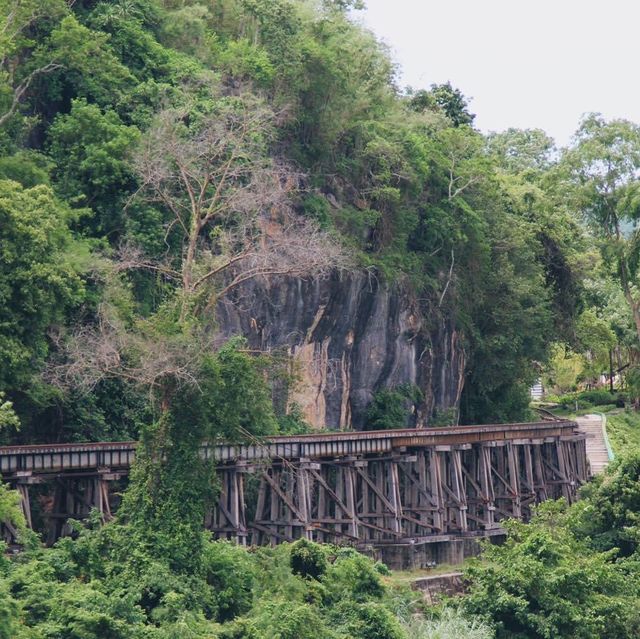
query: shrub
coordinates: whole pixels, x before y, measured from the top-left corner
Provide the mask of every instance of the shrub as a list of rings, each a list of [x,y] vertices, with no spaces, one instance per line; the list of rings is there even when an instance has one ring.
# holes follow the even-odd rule
[[[580,405],[587,403],[596,406],[611,404],[615,402],[615,396],[608,391],[603,389],[596,389],[581,392],[577,396],[577,400]]]
[[[347,624],[348,636],[352,639],[404,639],[406,636],[399,623],[392,613],[380,604],[370,602],[363,604],[348,604],[350,620]]]
[[[404,384],[392,389],[380,389],[374,395],[373,399],[366,412],[366,430],[378,430],[400,428],[405,428],[410,425],[415,406],[425,400],[420,389],[416,385]]]
[[[327,596],[329,601],[334,603],[348,599],[358,602],[363,602],[373,599],[379,599],[384,593],[384,587],[373,562],[353,549],[345,549],[338,556],[334,564],[329,567],[322,579],[327,589]]]
[[[294,602],[283,600],[273,600],[267,602],[253,615],[245,633],[241,635],[244,639],[248,637],[252,639],[333,639],[335,636],[324,623],[316,608],[303,603]]]
[[[220,541],[210,543],[206,546],[203,554],[205,579],[212,588],[218,609],[217,614],[218,621],[224,622],[243,614],[251,608],[253,601],[254,571],[250,556],[245,549],[229,542]]]
[[[290,565],[293,573],[308,578],[318,579],[326,570],[327,563],[324,549],[320,545],[304,539],[300,539],[291,546]]]

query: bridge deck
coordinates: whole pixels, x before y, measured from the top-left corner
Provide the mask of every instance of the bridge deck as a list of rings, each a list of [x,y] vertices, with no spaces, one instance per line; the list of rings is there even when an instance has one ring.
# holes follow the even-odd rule
[[[569,421],[545,422],[455,427],[431,429],[404,429],[380,431],[318,433],[293,436],[275,436],[251,443],[222,443],[203,446],[202,454],[205,458],[224,463],[239,461],[340,457],[358,455],[390,453],[403,448],[416,448],[551,438],[566,436],[575,437],[576,423]],[[0,474],[5,476],[17,472],[43,473],[88,470],[99,468],[128,468],[134,460],[137,442],[106,442],[34,445],[0,447]]]

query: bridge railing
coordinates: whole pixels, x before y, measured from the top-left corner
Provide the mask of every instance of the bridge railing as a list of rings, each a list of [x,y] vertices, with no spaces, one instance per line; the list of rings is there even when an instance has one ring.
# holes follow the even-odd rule
[[[572,436],[577,426],[574,421],[564,421],[453,427],[426,429],[406,429],[354,432],[314,433],[294,436],[272,436],[249,443],[212,443],[203,446],[202,457],[220,462],[329,457],[386,453],[407,446],[416,448],[434,446],[545,437]],[[138,443],[133,441],[123,442],[109,442],[53,444],[0,447],[0,475],[6,477],[17,471],[30,471],[34,473],[87,470],[102,468],[128,468],[133,462]]]

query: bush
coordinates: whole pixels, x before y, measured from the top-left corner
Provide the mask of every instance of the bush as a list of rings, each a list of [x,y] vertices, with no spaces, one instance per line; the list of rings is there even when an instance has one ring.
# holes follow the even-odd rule
[[[251,608],[253,601],[254,571],[250,556],[245,549],[229,542],[219,541],[210,543],[205,547],[204,556],[204,571],[206,580],[213,590],[218,610],[217,615],[218,621],[225,622],[245,613]]]
[[[579,409],[583,409],[598,406],[613,405],[621,402],[623,407],[627,396],[621,393],[613,394],[609,391],[604,389],[596,389],[556,396],[551,395],[547,396],[547,401],[554,402],[567,409],[575,409],[576,401]]]
[[[300,539],[291,546],[290,565],[293,573],[308,578],[318,579],[326,570],[327,563],[324,549],[320,545],[304,539]]]
[[[589,390],[578,393],[577,398],[579,405],[586,403],[596,406],[611,404],[615,402],[616,396],[604,389],[597,389],[595,390]]]
[[[350,619],[347,625],[348,636],[352,639],[405,639],[406,636],[399,623],[389,610],[377,603],[353,604],[349,603],[345,605],[348,607],[347,613]]]
[[[379,430],[405,428],[411,425],[416,406],[425,400],[421,391],[416,385],[404,384],[392,389],[380,389],[374,394],[372,402],[367,409],[365,430]]]
[[[334,564],[329,567],[322,579],[327,589],[327,596],[330,603],[334,603],[350,599],[356,602],[364,602],[371,599],[380,599],[384,593],[384,587],[381,581],[379,573],[371,560],[352,549],[344,549],[338,556]]]
[[[612,639],[630,639],[637,636],[635,622],[638,592],[637,567],[612,560],[614,554],[596,552],[582,535],[574,535],[567,525],[567,517],[575,518],[574,510],[567,514],[566,505],[561,502],[547,502],[539,507],[536,515],[530,524],[512,521],[505,522],[509,538],[500,546],[486,546],[482,562],[472,562],[464,573],[469,583],[468,592],[461,602],[464,611],[494,625],[497,639],[561,637]],[[606,525],[626,524],[623,520],[606,519]],[[581,507],[593,511],[593,506],[586,502]],[[629,476],[639,477],[635,468]]]
[[[336,636],[330,631],[315,608],[303,603],[293,602],[282,600],[274,600],[266,603],[256,613],[249,622],[246,634],[242,634],[243,639],[248,638],[257,639],[332,639]]]

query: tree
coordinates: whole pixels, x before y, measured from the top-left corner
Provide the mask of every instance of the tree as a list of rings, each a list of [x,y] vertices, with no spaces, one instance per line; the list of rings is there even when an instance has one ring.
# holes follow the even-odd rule
[[[83,224],[92,235],[107,236],[115,243],[125,233],[122,210],[126,199],[134,192],[137,185],[135,174],[128,157],[138,140],[139,132],[136,127],[124,125],[116,113],[110,110],[103,113],[99,107],[81,99],[72,101],[70,112],[57,117],[49,129],[49,156],[54,160],[56,169],[53,176],[59,196],[79,206],[89,206],[95,214],[88,220],[83,220]]]
[[[53,371],[58,380],[91,388],[101,379],[119,375],[157,390],[166,384],[174,390],[173,380],[196,385],[202,354],[212,350],[214,337],[210,330],[217,300],[255,277],[322,275],[348,263],[341,248],[312,222],[295,216],[288,207],[299,177],[267,155],[275,114],[257,99],[245,96],[238,98],[221,98],[188,108],[164,110],[141,139],[135,160],[140,186],[134,197],[160,209],[165,222],[164,237],[169,248],[164,256],[146,255],[137,245],[123,243],[114,262],[105,262],[106,301],[99,307],[99,325],[79,328],[68,344],[67,359]],[[162,302],[151,317],[136,316],[131,291],[123,274],[142,269],[158,275],[167,284]],[[178,246],[177,256],[171,246]]]
[[[512,173],[518,173],[529,170],[538,171],[545,171],[551,167],[556,149],[554,140],[541,129],[522,129],[510,128],[500,133],[490,133],[487,137],[487,146],[490,153],[497,158],[499,164],[506,170]]]
[[[24,51],[33,47],[34,43],[30,36],[35,25],[46,18],[55,17],[59,18],[68,10],[63,0],[1,0],[0,6],[0,127],[4,126],[15,113],[35,79],[42,75],[49,74],[62,67],[61,60],[54,58],[37,60],[34,65],[18,65],[17,60],[24,57]]]
[[[608,123],[599,114],[591,114],[585,118],[576,134],[574,146],[564,154],[563,163],[569,182],[573,188],[573,203],[584,216],[596,238],[602,241],[601,248],[605,261],[612,266],[633,316],[637,335],[640,342],[640,296],[637,289],[637,278],[640,261],[640,238],[636,223],[640,215],[640,183],[637,178],[640,167],[640,126],[625,120],[614,120]]]
[[[585,368],[586,363],[584,358],[581,354],[572,352],[563,344],[556,343],[552,346],[547,367],[548,380],[545,380],[547,386],[553,389],[556,394],[564,394],[575,390],[579,379]]]
[[[459,89],[453,87],[450,82],[442,84],[432,84],[429,91],[421,90],[410,95],[409,104],[412,109],[419,112],[427,110],[437,110],[442,112],[449,120],[454,127],[465,126],[472,126],[475,118],[475,114],[470,113],[469,108],[468,100]]]
[[[576,506],[576,515],[571,521],[574,530],[578,535],[587,539],[590,545],[599,552],[617,549],[622,557],[630,557],[638,553],[640,546],[640,455],[636,452],[616,460],[607,470],[606,475],[600,476],[593,482],[588,484],[583,490],[582,496],[584,500]]]
[[[2,431],[8,428],[19,428],[20,423],[18,418],[14,411],[12,402],[5,400],[5,393],[0,391],[0,439],[2,434]]]
[[[0,179],[0,389],[25,390],[32,376],[44,363],[50,348],[47,332],[54,326],[64,323],[66,312],[81,301],[83,296],[83,284],[78,273],[80,265],[72,253],[73,243],[68,225],[73,218],[71,211],[55,198],[50,188],[42,185],[26,189],[15,182]]]
[[[290,215],[288,204],[300,178],[284,165],[270,158],[267,152],[277,115],[254,97],[247,95],[238,98],[219,98],[209,113],[198,116],[185,110],[168,110],[159,114],[155,123],[143,138],[136,161],[141,184],[140,196],[166,209],[168,218],[166,234],[177,233],[183,243],[183,253],[177,269],[139,261],[140,266],[153,269],[180,282],[182,299],[180,318],[184,320],[197,294],[204,290],[218,298],[253,277],[321,275],[341,264],[341,253],[333,242],[310,222]],[[208,286],[217,281],[217,289]],[[134,257],[130,266],[137,265]],[[209,298],[204,306],[212,304]]]
[[[298,219],[289,209],[288,201],[296,184],[294,174],[270,158],[267,152],[274,113],[253,97],[219,98],[195,104],[189,109],[163,111],[141,140],[135,162],[141,186],[136,196],[161,210],[166,222],[165,240],[179,247],[178,252],[168,250],[164,256],[146,256],[138,247],[125,243],[114,261],[103,260],[104,294],[95,322],[78,328],[68,339],[61,360],[50,367],[50,378],[63,386],[90,389],[109,377],[124,380],[150,391],[156,420],[143,428],[133,480],[121,511],[150,555],[162,556],[178,571],[196,570],[202,548],[201,524],[207,499],[211,499],[210,467],[198,455],[203,440],[217,437],[246,438],[275,431],[276,425],[270,397],[254,363],[238,342],[220,350],[213,327],[217,299],[255,277],[321,275],[343,263],[342,251],[310,222]],[[139,313],[132,296],[127,274],[140,269],[157,274],[164,282],[163,299],[150,314]]]
[[[4,127],[16,113],[36,84],[41,84],[39,90],[49,103],[59,101],[61,84],[75,84],[81,96],[91,98],[103,103],[112,100],[133,78],[126,68],[118,62],[107,46],[107,35],[94,31],[79,23],[64,0],[3,0],[0,6],[0,127]],[[55,78],[47,83],[42,82],[43,77]],[[50,108],[50,104],[40,105],[46,110]]]
[[[470,583],[469,594],[461,602],[468,614],[480,616],[496,627],[496,639],[563,637],[603,639],[623,639],[635,637],[637,586],[625,580],[625,571],[635,569],[611,562],[612,554],[594,552],[583,539],[577,538],[566,523],[567,515],[562,512],[564,505],[552,502],[543,505],[537,517],[529,524],[507,522],[508,537],[505,545],[485,547],[483,562],[474,564],[466,573]]]

